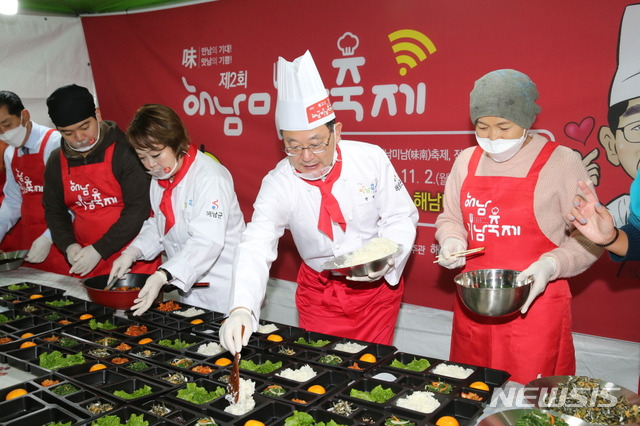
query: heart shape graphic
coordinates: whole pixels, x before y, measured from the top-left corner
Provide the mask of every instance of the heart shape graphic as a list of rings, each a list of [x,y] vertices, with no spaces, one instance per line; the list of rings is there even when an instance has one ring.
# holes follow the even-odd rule
[[[578,124],[574,122],[570,122],[565,125],[564,130],[565,135],[585,145],[588,138],[591,134],[595,126],[595,122],[594,118],[589,116],[590,117],[586,117]]]

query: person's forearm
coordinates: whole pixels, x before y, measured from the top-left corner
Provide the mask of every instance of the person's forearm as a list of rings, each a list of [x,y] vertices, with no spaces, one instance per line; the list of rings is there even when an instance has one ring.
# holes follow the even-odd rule
[[[605,249],[614,254],[621,257],[625,257],[628,251],[629,245],[629,241],[627,233],[624,230],[620,229],[618,230],[619,234],[613,243],[607,247]],[[613,234],[609,241],[613,241],[616,236],[617,235]]]

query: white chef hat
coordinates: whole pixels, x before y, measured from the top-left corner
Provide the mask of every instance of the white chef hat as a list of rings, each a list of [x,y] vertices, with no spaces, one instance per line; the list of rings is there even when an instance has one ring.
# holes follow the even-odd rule
[[[620,33],[618,59],[618,67],[611,86],[610,95],[609,106],[612,106],[620,102],[640,97],[640,4],[634,4],[626,7],[621,24]]]
[[[303,55],[290,62],[281,57],[278,58],[277,73],[277,86],[276,125],[278,130],[299,131],[313,129],[336,118],[328,96],[328,95],[310,52],[307,50]]]

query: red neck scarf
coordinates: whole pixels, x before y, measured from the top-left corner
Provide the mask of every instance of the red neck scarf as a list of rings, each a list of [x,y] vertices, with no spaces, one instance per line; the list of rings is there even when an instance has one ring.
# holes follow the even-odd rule
[[[332,221],[339,224],[342,230],[346,231],[346,222],[340,208],[338,201],[331,192],[333,184],[340,177],[342,167],[341,154],[338,146],[336,145],[338,155],[334,166],[324,180],[319,179],[314,181],[304,179],[309,184],[318,187],[321,193],[321,202],[319,216],[318,229],[325,234],[333,241]]]
[[[182,165],[176,174],[174,175],[172,180],[168,179],[158,179],[157,181],[160,186],[164,188],[160,204],[160,210],[164,215],[166,219],[164,234],[168,233],[175,223],[175,217],[172,206],[172,191],[184,177],[195,159],[197,152],[193,145],[189,145],[189,148],[187,152],[183,157],[183,161]]]

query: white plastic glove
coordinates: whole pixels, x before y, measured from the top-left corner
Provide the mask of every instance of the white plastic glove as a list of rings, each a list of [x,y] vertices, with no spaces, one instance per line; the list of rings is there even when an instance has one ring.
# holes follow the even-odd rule
[[[50,251],[53,241],[46,236],[42,235],[34,240],[28,253],[26,257],[25,256],[25,261],[32,263],[42,263],[47,257]]]
[[[383,277],[393,268],[395,264],[395,260],[391,257],[383,269],[377,272],[370,273],[366,276],[347,276],[346,279],[351,281],[364,282],[373,282],[378,280]]]
[[[130,246],[125,249],[117,259],[113,262],[111,270],[108,279],[108,284],[115,277],[122,278],[124,274],[128,273],[131,269],[132,264],[141,256],[141,252],[137,247]]]
[[[102,258],[92,245],[90,245],[83,248],[77,253],[73,259],[73,265],[69,271],[70,274],[80,274],[81,276],[85,276],[93,270]]]
[[[453,269],[463,267],[466,263],[466,256],[452,257],[451,254],[466,250],[467,248],[467,243],[457,238],[446,238],[441,244],[438,256],[438,263],[439,265],[449,269]]]
[[[229,350],[233,354],[241,352],[243,346],[247,345],[251,334],[253,333],[253,322],[251,313],[249,309],[242,307],[233,310],[227,319],[223,323],[220,329],[219,334],[220,343],[225,349]],[[242,326],[244,326],[244,334],[242,334]]]
[[[556,272],[556,262],[554,258],[549,256],[545,256],[531,265],[519,274],[516,279],[518,281],[525,281],[529,276],[533,276],[534,280],[527,299],[521,310],[522,315],[526,313],[536,297],[543,293],[551,277]]]
[[[78,254],[82,249],[81,245],[77,243],[73,243],[67,247],[66,252],[67,261],[72,265],[76,264],[75,263],[75,259]]]
[[[137,298],[134,301],[135,304],[131,307],[132,312],[134,316],[140,316],[149,309],[157,297],[163,285],[167,283],[167,277],[163,272],[157,271],[148,277],[143,287],[140,291]]]

